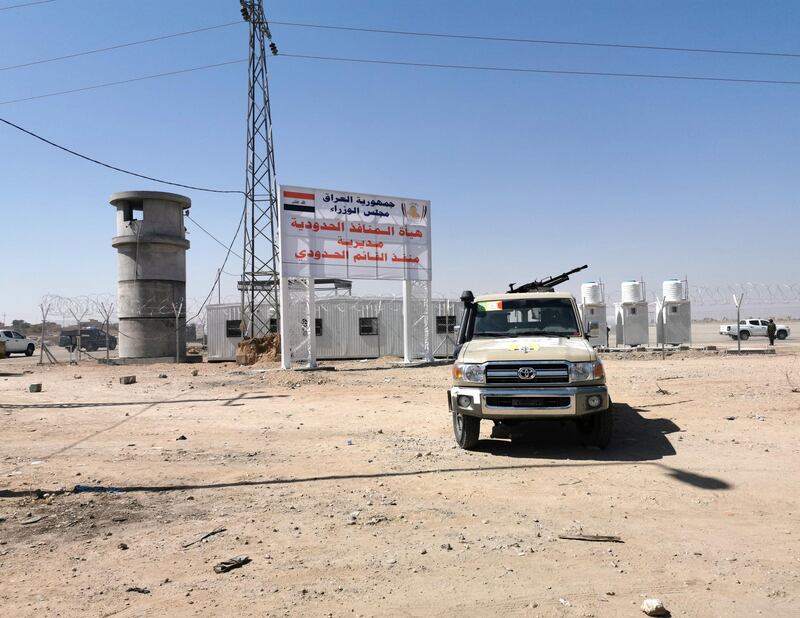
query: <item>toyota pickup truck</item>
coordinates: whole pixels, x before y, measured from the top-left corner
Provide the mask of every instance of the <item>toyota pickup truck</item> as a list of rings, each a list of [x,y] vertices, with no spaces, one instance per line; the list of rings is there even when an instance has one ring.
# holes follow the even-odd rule
[[[613,425],[612,403],[605,382],[604,366],[587,338],[596,335],[598,322],[582,323],[575,299],[571,294],[555,292],[545,284],[564,279],[555,278],[504,293],[474,297],[470,291],[463,292],[464,313],[458,333],[456,360],[452,368],[453,383],[447,395],[456,443],[463,449],[475,448],[479,440],[481,420],[494,421],[493,436],[506,437],[515,424],[542,419],[565,419],[576,423],[585,444],[605,448],[611,441]]]
[[[761,336],[766,337],[767,333],[768,320],[764,319],[759,319],[750,318],[740,320],[738,330],[736,324],[725,324],[720,326],[720,334],[729,336],[736,341],[739,337],[743,340],[747,340],[751,337]],[[776,324],[776,338],[780,340],[786,339],[790,334],[790,328],[786,325],[780,324]]]

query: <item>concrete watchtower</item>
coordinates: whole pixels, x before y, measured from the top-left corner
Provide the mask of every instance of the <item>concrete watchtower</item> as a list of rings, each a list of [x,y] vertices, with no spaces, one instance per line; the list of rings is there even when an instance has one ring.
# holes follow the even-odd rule
[[[109,203],[117,209],[116,234],[111,245],[118,250],[118,284],[119,358],[151,358],[164,357],[185,359],[186,297],[186,251],[191,243],[185,238],[184,211],[192,206],[189,197],[171,193],[143,191],[131,191],[112,194]],[[179,316],[176,324],[176,312],[179,308]]]

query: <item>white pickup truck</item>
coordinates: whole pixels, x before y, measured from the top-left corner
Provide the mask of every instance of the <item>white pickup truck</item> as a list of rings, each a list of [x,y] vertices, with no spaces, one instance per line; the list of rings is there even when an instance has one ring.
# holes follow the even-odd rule
[[[23,335],[16,331],[5,329],[0,329],[0,341],[5,342],[5,355],[9,356],[13,353],[23,353],[27,356],[32,356],[35,349],[35,341]]]
[[[738,332],[736,324],[724,324],[720,326],[720,334],[730,336],[734,341],[739,337],[743,340],[747,340],[751,337],[767,337],[767,332],[768,320],[764,319],[747,318],[740,321]],[[780,340],[786,339],[790,334],[790,328],[782,324],[776,324],[776,338]]]

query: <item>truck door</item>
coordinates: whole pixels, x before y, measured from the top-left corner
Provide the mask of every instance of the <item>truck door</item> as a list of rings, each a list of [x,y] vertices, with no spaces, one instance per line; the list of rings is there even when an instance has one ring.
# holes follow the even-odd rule
[[[6,345],[6,352],[17,352],[24,351],[20,349],[20,340],[15,337],[15,333],[13,331],[5,330],[3,333],[5,339]]]
[[[759,320],[748,320],[748,326],[751,332],[751,336],[762,336],[766,335],[766,328],[762,329],[760,325]]]

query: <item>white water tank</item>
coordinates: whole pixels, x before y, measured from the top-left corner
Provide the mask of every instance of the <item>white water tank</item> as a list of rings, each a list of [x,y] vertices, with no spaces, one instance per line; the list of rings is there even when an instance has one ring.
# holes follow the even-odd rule
[[[603,296],[601,284],[596,282],[586,282],[581,285],[581,303],[588,305],[599,305],[603,304]]]
[[[633,280],[622,282],[621,289],[621,303],[637,303],[644,300],[643,296],[642,283],[638,281]]]
[[[662,287],[662,294],[667,302],[678,302],[684,300],[684,296],[683,281],[676,279],[671,279],[663,282]]]

